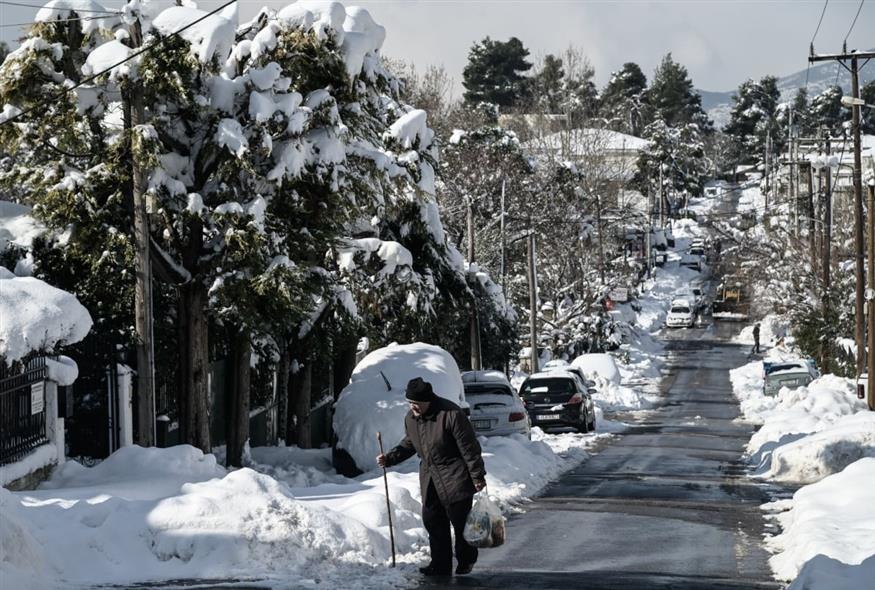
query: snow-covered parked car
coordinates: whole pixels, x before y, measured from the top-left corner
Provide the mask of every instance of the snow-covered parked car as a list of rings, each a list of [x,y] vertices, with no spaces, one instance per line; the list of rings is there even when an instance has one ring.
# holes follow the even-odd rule
[[[592,380],[599,377],[608,382],[619,385],[621,380],[621,375],[619,369],[613,356],[605,353],[588,353],[576,357],[572,362],[572,369],[577,371],[584,376],[586,387],[592,387],[596,386]]]
[[[763,395],[776,396],[784,386],[791,389],[807,385],[820,376],[820,372],[815,367],[812,361],[804,359],[774,362],[763,361],[764,376]]]
[[[336,470],[348,476],[376,468],[376,458],[380,451],[375,434],[381,432],[386,451],[404,438],[404,418],[409,408],[404,392],[409,379],[420,377],[431,384],[435,393],[464,408],[468,407],[465,398],[461,374],[456,362],[448,352],[437,346],[421,343],[402,345],[395,344],[372,351],[360,361],[353,371],[350,382],[341,392],[334,406],[333,426],[336,439],[333,448],[332,458]]]
[[[466,401],[470,406],[470,420],[477,435],[490,436],[520,434],[530,438],[531,434],[531,424],[525,405],[504,374],[498,371],[469,371],[462,374]]]
[[[532,374],[521,386],[520,393],[530,417],[532,425],[547,429],[572,427],[583,433],[594,430],[596,425],[595,410],[591,394],[593,390],[586,389],[575,375],[566,371],[555,370]]]
[[[687,299],[676,299],[672,301],[670,310],[666,318],[666,326],[670,328],[676,328],[683,327],[688,328],[693,327],[695,320],[695,309],[693,304]]]

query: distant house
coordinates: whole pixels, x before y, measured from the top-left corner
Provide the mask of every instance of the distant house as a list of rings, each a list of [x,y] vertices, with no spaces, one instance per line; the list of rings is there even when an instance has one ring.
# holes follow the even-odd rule
[[[638,157],[651,145],[648,140],[607,129],[589,128],[582,128],[556,132],[532,139],[523,144],[524,149],[535,156],[547,156],[560,160],[580,164],[587,164],[587,168],[597,167],[599,173],[617,181],[630,181],[637,170]]]

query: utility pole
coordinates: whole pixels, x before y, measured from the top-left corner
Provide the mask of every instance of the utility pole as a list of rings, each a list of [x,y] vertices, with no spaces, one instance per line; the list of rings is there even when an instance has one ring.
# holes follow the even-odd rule
[[[470,335],[471,361],[471,369],[477,371],[482,369],[482,363],[479,320],[476,295],[477,294],[473,294],[471,304]],[[474,231],[473,208],[472,198],[468,197],[467,200],[468,261],[471,266],[475,261],[475,244]],[[473,270],[469,265],[469,272]],[[476,282],[476,275],[474,279]]]
[[[868,311],[867,320],[868,332],[867,377],[867,403],[869,409],[875,411],[875,390],[871,385],[875,369],[875,309],[872,308],[875,304],[875,216],[873,212],[875,208],[875,184],[870,182],[868,186],[868,194],[867,205],[869,213],[868,218],[868,266],[867,270],[868,286],[866,294]]]
[[[854,186],[855,238],[855,343],[857,348],[856,363],[856,372],[858,377],[862,373],[865,362],[865,343],[863,318],[864,314],[864,284],[865,280],[863,264],[863,216],[860,143],[860,105],[855,103],[852,107],[852,124],[854,140],[854,161],[853,182]],[[815,55],[812,48],[809,62],[829,61],[836,60],[851,73],[853,99],[859,99],[859,58],[868,60],[875,57],[875,52],[847,52],[846,47],[841,54],[821,55]],[[850,69],[845,65],[844,61],[851,61]]]
[[[531,356],[530,354],[531,373],[533,374],[539,371],[537,324],[537,290],[535,260],[535,235],[530,223],[528,242],[528,267],[529,301],[530,307],[529,312],[530,338]]]
[[[135,318],[137,369],[138,432],[137,443],[145,447],[156,446],[154,367],[153,316],[151,281],[152,273],[150,253],[150,229],[146,201],[147,175],[140,164],[138,154],[141,127],[146,122],[141,83],[137,82],[129,89],[126,109],[129,113],[131,140],[131,167],[134,220],[135,296]],[[136,48],[142,44],[142,31],[140,22],[138,18],[130,28],[131,43]]]
[[[791,107],[788,111],[788,156],[790,161],[789,178],[789,195],[792,203],[794,220],[794,236],[798,238],[799,232],[799,210],[798,187],[794,181],[794,176],[796,168],[796,161],[794,149],[793,124],[793,111]]]
[[[659,222],[660,228],[664,228],[665,224],[664,213],[664,196],[663,173],[662,166],[660,163],[659,174],[659,189],[658,193],[659,199]]]
[[[501,209],[500,228],[501,242],[500,265],[500,277],[502,289],[506,298],[506,287],[505,283],[506,269],[506,236],[505,213],[505,190],[506,184],[505,179],[502,179],[502,186],[500,204]]]

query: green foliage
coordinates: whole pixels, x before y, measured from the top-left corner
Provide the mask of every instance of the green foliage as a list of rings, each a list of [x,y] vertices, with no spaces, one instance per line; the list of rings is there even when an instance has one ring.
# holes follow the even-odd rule
[[[647,99],[647,80],[639,65],[633,62],[626,62],[619,72],[614,72],[601,94],[601,107],[599,116],[607,120],[607,126],[611,129],[638,137],[642,135],[644,127],[649,123],[652,116]]]
[[[723,130],[731,138],[733,155],[736,162],[751,163],[763,159],[767,144],[767,137],[771,142],[770,158],[780,152],[785,136],[780,127],[783,120],[779,118],[778,104],[780,100],[780,92],[777,87],[777,79],[773,76],[765,76],[758,82],[749,79],[741,84],[733,98],[733,105],[729,122]]]
[[[691,123],[697,125],[703,133],[710,131],[712,125],[701,107],[701,97],[695,90],[686,68],[673,60],[671,53],[667,53],[655,71],[650,87],[647,92],[647,101],[653,108],[655,112],[655,117],[660,118],[670,127],[675,127]]]
[[[468,56],[468,63],[463,71],[463,84],[466,90],[464,96],[466,103],[473,105],[483,101],[505,107],[513,107],[523,102],[525,97],[526,79],[523,74],[532,68],[532,63],[527,61],[529,52],[518,38],[512,36],[507,42],[495,41],[487,37],[480,42],[473,45]]]

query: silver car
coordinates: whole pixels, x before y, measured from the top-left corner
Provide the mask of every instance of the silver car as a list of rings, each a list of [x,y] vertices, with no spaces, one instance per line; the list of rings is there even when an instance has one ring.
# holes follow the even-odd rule
[[[504,374],[498,371],[469,371],[462,374],[465,396],[470,406],[470,420],[477,435],[490,436],[520,434],[531,438],[531,426],[528,413],[523,402]]]

